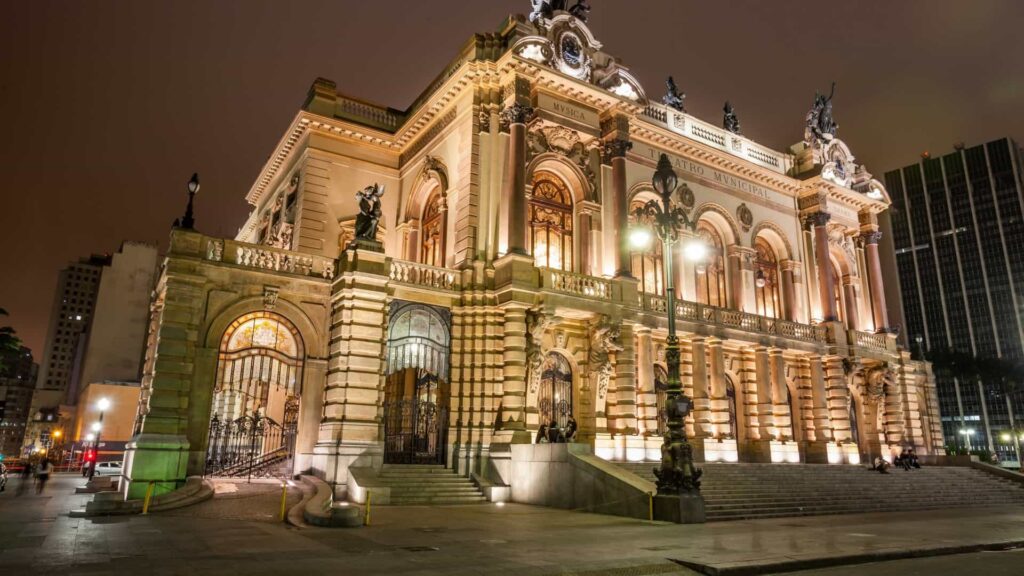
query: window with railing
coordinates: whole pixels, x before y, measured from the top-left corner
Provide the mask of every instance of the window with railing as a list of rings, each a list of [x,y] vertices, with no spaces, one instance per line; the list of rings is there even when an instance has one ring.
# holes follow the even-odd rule
[[[665,291],[665,279],[663,267],[664,263],[663,259],[662,244],[661,240],[655,239],[646,249],[640,250],[634,249],[631,253],[631,269],[633,276],[640,280],[640,290],[645,293],[663,295]],[[639,200],[634,200],[629,207],[630,225],[644,226],[653,231],[654,223],[649,216],[637,217],[638,212],[646,202]]]
[[[757,314],[765,317],[776,318],[781,317],[781,302],[779,286],[779,279],[778,260],[774,250],[765,239],[758,237],[755,242],[756,257],[755,262],[755,285],[756,307]]]
[[[567,186],[557,176],[542,171],[535,176],[529,208],[529,222],[530,244],[536,266],[568,271],[573,271],[573,207],[571,194]]]
[[[703,220],[698,223],[697,234],[704,244],[706,248],[704,260],[695,267],[697,292],[697,298],[700,303],[724,308],[727,304],[726,294],[725,247],[721,235],[710,222]]]

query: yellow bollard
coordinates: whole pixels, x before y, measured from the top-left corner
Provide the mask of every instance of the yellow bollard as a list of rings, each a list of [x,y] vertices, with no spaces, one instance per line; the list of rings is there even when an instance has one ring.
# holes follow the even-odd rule
[[[287,491],[288,483],[282,483],[282,494],[280,508],[280,521],[284,522],[286,515],[286,507]]]
[[[142,514],[147,516],[155,484],[154,480],[148,483],[146,494],[145,494],[142,512]]]
[[[369,491],[367,491],[366,506],[366,510],[364,518],[364,526],[370,526],[370,521],[371,497],[372,493]]]
[[[653,493],[648,493],[649,501],[649,521],[653,521]]]

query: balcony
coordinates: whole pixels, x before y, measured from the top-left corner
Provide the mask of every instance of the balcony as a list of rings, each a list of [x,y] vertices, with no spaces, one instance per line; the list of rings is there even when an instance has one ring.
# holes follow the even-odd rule
[[[539,268],[541,284],[541,289],[559,293],[604,301],[612,301],[612,283],[609,279],[600,278],[549,268]]]
[[[854,346],[871,355],[876,354],[886,355],[898,352],[895,338],[888,334],[883,333],[879,334],[863,332],[854,330],[849,330],[849,342]]]
[[[389,278],[391,282],[423,288],[455,291],[459,291],[459,275],[457,271],[449,269],[395,259],[391,259],[389,267]]]
[[[226,239],[203,237],[202,247],[204,259],[213,262],[221,262],[247,268],[276,272],[280,272],[330,280],[334,277],[337,268],[334,259],[303,253],[285,250],[264,245],[257,245]]]
[[[693,302],[681,301],[676,303],[676,316],[678,320],[697,322],[742,330],[753,333],[776,336],[816,343],[828,343],[827,330],[822,326],[808,325],[785,320],[766,317],[735,310],[725,309]],[[643,310],[659,314],[667,314],[668,308],[666,298],[650,294],[642,294],[641,298]]]

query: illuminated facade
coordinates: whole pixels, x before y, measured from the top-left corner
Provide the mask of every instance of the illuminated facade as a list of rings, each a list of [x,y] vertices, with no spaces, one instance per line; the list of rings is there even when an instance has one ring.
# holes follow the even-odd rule
[[[788,152],[775,151],[649,98],[634,76],[603,49],[582,21],[561,11],[536,23],[514,16],[496,33],[475,35],[407,111],[396,111],[339,95],[333,83],[320,78],[246,197],[253,209],[236,239],[215,238],[176,228],[154,301],[140,421],[127,492],[137,496],[142,480],[184,478],[209,466],[218,426],[241,415],[282,423],[292,402],[293,471],[310,470],[334,484],[339,497],[349,492],[352,469],[379,469],[384,463],[442,463],[462,474],[487,476],[494,459],[512,444],[536,442],[541,424],[578,422],[577,440],[609,460],[660,459],[666,323],[665,278],[660,246],[642,252],[628,246],[626,230],[637,223],[630,208],[654,196],[650,179],[659,154],[667,153],[681,181],[677,202],[690,214],[705,249],[701,260],[681,256],[672,267],[681,298],[677,315],[683,341],[683,382],[695,405],[687,427],[698,460],[853,463],[911,445],[923,454],[941,453],[943,442],[930,371],[902,350],[888,330],[877,249],[877,215],[889,206],[886,194],[835,136],[810,133]],[[357,192],[377,183],[385,188],[376,237],[356,239]],[[237,329],[254,318],[273,323],[288,349],[254,337],[239,349],[233,343]]]

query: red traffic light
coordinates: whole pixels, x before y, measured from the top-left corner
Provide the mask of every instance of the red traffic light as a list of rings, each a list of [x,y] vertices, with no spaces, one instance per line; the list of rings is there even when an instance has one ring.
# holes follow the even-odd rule
[[[96,457],[96,452],[93,450],[87,450],[84,454],[84,460],[88,462],[92,462],[95,461]]]

